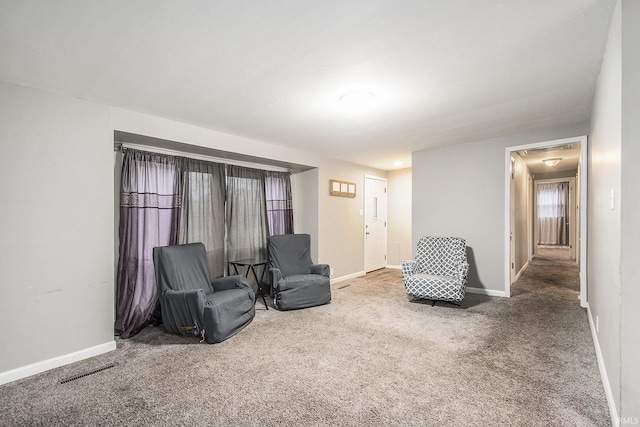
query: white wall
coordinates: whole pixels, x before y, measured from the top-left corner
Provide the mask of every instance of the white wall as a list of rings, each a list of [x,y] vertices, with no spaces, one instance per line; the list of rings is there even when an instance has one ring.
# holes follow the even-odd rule
[[[412,204],[412,230],[413,242],[423,235],[455,235],[465,238],[470,249],[470,260],[469,287],[476,288],[483,292],[495,295],[502,295],[504,291],[505,253],[504,231],[505,223],[505,151],[507,147],[584,135],[587,131],[587,123],[578,123],[573,125],[484,140],[413,152]]]
[[[640,366],[637,361],[640,354],[640,261],[640,228],[638,224],[640,217],[640,170],[638,166],[640,162],[640,54],[640,3],[636,0],[623,0],[622,5],[622,143],[621,157],[622,161],[620,202],[621,210],[621,285],[622,301],[621,312],[621,390],[620,413],[622,417],[640,419]]]
[[[2,220],[0,224],[0,322],[3,332],[3,347],[0,360],[0,384],[21,376],[115,348],[113,333],[113,273],[113,134],[109,121],[109,110],[104,107],[60,96],[0,83],[0,199],[2,203]],[[49,361],[40,367],[33,365]],[[30,365],[26,372],[19,370]]]
[[[401,266],[402,260],[409,260],[413,258],[413,248],[411,231],[412,219],[411,215],[412,211],[412,168],[406,168],[387,172],[388,206],[387,253],[388,255],[387,263],[391,266]]]
[[[621,66],[620,33],[621,29],[620,8],[617,6],[615,13],[597,85],[592,114],[588,161],[588,298],[590,310],[594,319],[598,319],[599,330],[597,336],[608,380],[615,406],[619,413],[620,397],[620,237],[621,225],[620,208],[611,210],[609,198],[612,190],[619,196],[621,187]]]

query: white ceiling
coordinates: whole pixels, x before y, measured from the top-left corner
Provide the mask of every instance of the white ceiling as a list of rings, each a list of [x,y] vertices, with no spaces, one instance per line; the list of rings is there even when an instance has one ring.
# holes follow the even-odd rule
[[[454,1],[398,0],[246,0],[188,1],[162,0],[70,1],[0,0],[0,80],[157,115],[385,169],[410,166],[410,153],[416,150],[589,120],[593,95],[615,0],[458,0]],[[364,114],[347,114],[337,106],[339,95],[358,88],[376,93],[376,105]]]

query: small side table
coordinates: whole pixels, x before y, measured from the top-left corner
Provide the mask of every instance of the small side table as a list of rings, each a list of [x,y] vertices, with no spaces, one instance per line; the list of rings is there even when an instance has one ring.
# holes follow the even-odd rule
[[[236,274],[240,274],[237,267],[248,267],[244,275],[248,280],[249,274],[253,272],[253,276],[256,281],[258,288],[258,294],[262,297],[266,310],[268,310],[268,308],[264,294],[265,292],[262,285],[267,268],[269,262],[265,260],[255,259],[244,259],[242,260],[228,261],[228,269],[229,275],[231,272],[232,265],[235,273]],[[258,277],[255,268],[261,266],[263,267],[262,272],[259,279]]]

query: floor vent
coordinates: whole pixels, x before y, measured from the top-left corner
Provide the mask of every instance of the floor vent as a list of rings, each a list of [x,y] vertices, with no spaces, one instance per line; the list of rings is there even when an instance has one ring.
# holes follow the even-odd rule
[[[115,362],[110,364],[106,365],[96,369],[80,374],[60,380],[60,384],[64,384],[96,373],[109,369],[115,366]]]
[[[337,288],[339,289],[343,289],[348,287],[352,285],[348,284],[346,285],[344,285],[340,287]]]

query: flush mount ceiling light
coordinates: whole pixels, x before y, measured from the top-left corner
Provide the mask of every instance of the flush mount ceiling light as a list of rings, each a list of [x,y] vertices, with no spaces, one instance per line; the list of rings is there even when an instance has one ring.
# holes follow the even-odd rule
[[[339,103],[341,107],[349,111],[362,111],[366,110],[370,108],[374,105],[376,99],[375,94],[369,91],[360,90],[349,92],[344,94],[339,97]]]
[[[563,158],[549,158],[551,159],[546,159],[542,160],[543,163],[550,167],[557,165],[562,159]]]

